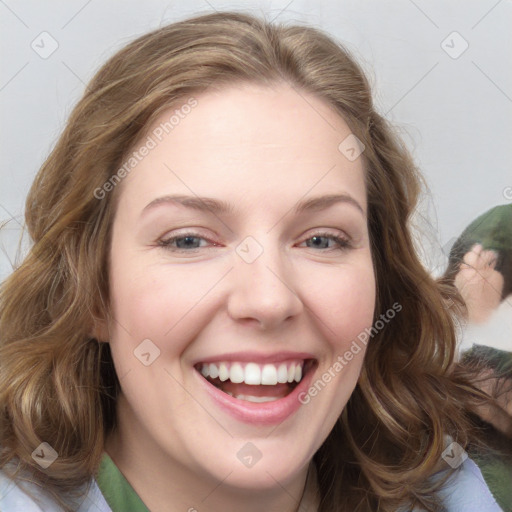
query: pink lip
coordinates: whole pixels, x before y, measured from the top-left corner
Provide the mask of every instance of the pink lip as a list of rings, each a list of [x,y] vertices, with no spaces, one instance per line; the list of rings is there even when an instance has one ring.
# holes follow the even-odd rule
[[[198,360],[193,365],[193,366],[199,363],[213,363],[221,361],[252,362],[263,364],[268,363],[277,363],[290,360],[295,360],[316,359],[312,354],[303,352],[279,352],[270,354],[266,354],[255,352],[251,352],[243,351],[245,352],[240,352],[217,355]]]
[[[298,410],[302,404],[299,399],[299,395],[307,390],[317,367],[317,362],[307,373],[293,391],[283,398],[270,402],[258,403],[250,402],[237,399],[225,393],[203,378],[199,372],[195,371],[197,376],[205,390],[216,404],[222,409],[238,420],[247,423],[263,425],[279,424]],[[291,357],[288,353],[285,359]],[[294,358],[298,355],[294,353]]]

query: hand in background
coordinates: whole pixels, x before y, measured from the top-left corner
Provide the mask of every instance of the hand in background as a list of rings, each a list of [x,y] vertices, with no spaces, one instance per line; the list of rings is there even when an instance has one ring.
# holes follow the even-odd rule
[[[455,284],[463,298],[466,304],[468,312],[468,319],[470,323],[481,323],[486,321],[494,310],[499,306],[504,285],[504,278],[502,274],[495,269],[497,257],[496,253],[490,250],[484,250],[482,244],[475,244],[470,251],[465,254],[458,273],[455,278]]]

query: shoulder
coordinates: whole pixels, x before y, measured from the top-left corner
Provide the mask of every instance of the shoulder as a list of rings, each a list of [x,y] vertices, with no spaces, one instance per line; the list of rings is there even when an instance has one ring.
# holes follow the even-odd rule
[[[446,512],[502,512],[502,510],[491,493],[479,468],[471,458],[467,458],[457,469],[455,473],[449,478],[439,493],[442,498]]]
[[[29,482],[16,482],[10,479],[4,472],[0,470],[0,511],[5,512],[63,512],[63,508],[60,506],[36,484]],[[92,479],[90,489],[82,500],[77,512],[112,512],[110,508],[105,501],[95,481]]]
[[[437,493],[442,502],[442,512],[504,512],[497,503],[490,491],[485,481],[479,468],[472,459],[466,458],[465,460],[448,479]],[[402,506],[396,512],[420,512],[424,509],[408,506]],[[444,472],[435,473],[432,478],[433,482],[442,477]]]

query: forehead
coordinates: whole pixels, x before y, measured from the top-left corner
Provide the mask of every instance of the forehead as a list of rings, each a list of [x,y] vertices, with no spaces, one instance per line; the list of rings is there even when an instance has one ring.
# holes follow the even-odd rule
[[[338,148],[351,132],[346,122],[334,109],[321,99],[283,83],[268,86],[241,84],[212,90],[184,98],[166,111],[150,126],[144,138],[127,153],[126,159],[134,152],[141,153],[144,146],[149,148],[123,181],[121,198],[145,205],[159,194],[168,193],[221,197],[233,203],[240,197],[252,202],[262,200],[262,195],[279,197],[282,201],[294,201],[309,194],[334,193],[350,193],[366,208],[366,198],[362,157],[351,161]]]

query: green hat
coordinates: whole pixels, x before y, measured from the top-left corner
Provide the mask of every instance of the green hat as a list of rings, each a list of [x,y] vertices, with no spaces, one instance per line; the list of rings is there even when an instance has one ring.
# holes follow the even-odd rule
[[[487,211],[472,222],[463,232],[460,237],[464,243],[471,246],[477,243],[482,244],[483,248],[488,250],[503,251],[512,251],[512,203],[497,206]]]

